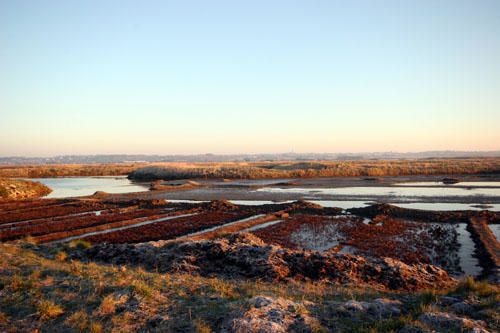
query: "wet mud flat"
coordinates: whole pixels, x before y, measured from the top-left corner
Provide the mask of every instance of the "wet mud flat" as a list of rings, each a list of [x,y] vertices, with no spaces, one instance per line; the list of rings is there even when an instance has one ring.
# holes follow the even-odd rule
[[[470,175],[456,176],[461,181],[455,184],[445,184],[441,181],[447,176],[409,176],[387,177],[345,177],[301,178],[250,180],[219,180],[195,179],[196,186],[176,190],[160,190],[138,193],[142,198],[156,198],[170,200],[211,201],[209,200],[271,201],[280,202],[292,200],[343,201],[385,202],[398,203],[432,203],[469,205],[471,209],[487,209],[500,210],[500,177],[494,173],[490,175]],[[169,181],[164,183],[168,186],[173,182]]]

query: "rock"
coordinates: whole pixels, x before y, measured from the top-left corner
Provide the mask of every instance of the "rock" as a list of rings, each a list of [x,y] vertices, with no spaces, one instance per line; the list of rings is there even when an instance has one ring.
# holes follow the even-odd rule
[[[251,332],[268,333],[281,333],[290,332],[291,330],[303,332],[312,332],[311,326],[317,326],[317,320],[309,316],[308,312],[300,313],[299,309],[303,305],[281,298],[273,298],[266,296],[256,296],[249,301],[249,309],[239,317],[231,320],[223,326],[222,332],[247,333]]]
[[[343,310],[345,310],[349,312],[355,312],[353,313],[362,312],[367,312],[368,308],[369,307],[367,302],[361,302],[353,300],[352,300],[345,302],[341,308]]]
[[[422,328],[409,325],[405,325],[402,329],[398,330],[397,333],[423,333],[425,332]]]
[[[468,333],[490,333],[489,331],[483,328],[479,327],[476,327],[472,328],[466,331]]]
[[[352,314],[364,314],[368,315],[377,319],[387,318],[400,315],[402,311],[401,310],[402,303],[398,300],[392,300],[384,298],[378,298],[371,302],[362,302],[353,300],[345,302],[344,304],[340,306],[340,309],[351,313]]]
[[[453,314],[442,312],[427,312],[420,315],[419,320],[433,328],[437,330],[455,330],[460,332],[466,329],[470,329],[477,330],[474,332],[481,332],[485,333],[488,331],[484,329],[485,323],[481,321],[472,320],[464,317],[460,317]]]
[[[463,302],[458,302],[451,305],[451,309],[455,312],[459,314],[471,314],[473,311],[474,310],[472,306],[467,303]]]
[[[385,318],[386,317],[397,316],[401,314],[401,310],[402,302],[398,300],[394,300],[383,298],[379,298],[374,300],[371,304],[371,311],[380,316]]]
[[[443,178],[442,181],[443,184],[456,184],[460,182],[460,180],[455,178]]]
[[[272,301],[269,297],[257,296],[254,299],[254,305],[256,308],[260,308],[268,305],[273,302]]]
[[[399,333],[424,333],[425,331],[419,327],[409,325],[405,325],[403,328],[397,331]]]
[[[445,306],[449,306],[455,303],[460,302],[460,299],[459,299],[455,297],[447,296],[443,296],[439,298],[439,304]]]

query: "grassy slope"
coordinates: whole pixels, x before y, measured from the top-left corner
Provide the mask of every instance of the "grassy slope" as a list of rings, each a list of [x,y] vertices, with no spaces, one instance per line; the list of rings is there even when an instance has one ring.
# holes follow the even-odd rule
[[[27,181],[23,180],[13,179],[3,178],[5,179],[0,178],[0,198],[14,199],[27,198],[39,197],[47,194],[51,192],[51,189],[44,185],[38,182]]]
[[[255,295],[279,296],[299,302],[298,313],[308,312],[322,323],[313,329],[318,332],[336,330],[358,332],[393,331],[406,325],[426,328],[416,320],[419,314],[432,308],[431,304],[436,298],[436,292],[427,292],[412,294],[391,294],[372,291],[336,287],[322,283],[301,283],[278,284],[247,281],[233,281],[176,274],[161,274],[128,267],[116,267],[92,263],[88,264],[68,260],[66,255],[73,247],[85,245],[75,242],[65,247],[59,247],[50,251],[41,249],[28,243],[0,244],[0,331],[32,331],[36,328],[43,332],[108,332],[133,332],[145,327],[152,319],[161,322],[162,331],[195,332],[217,332],[223,321],[247,309],[248,300]],[[336,313],[330,305],[332,301],[356,300],[369,300],[378,297],[398,298],[404,300],[406,314],[386,320],[352,320]],[[499,315],[494,309],[499,299],[498,290],[489,285],[468,280],[454,290],[440,292],[477,298],[477,311],[475,315],[493,325],[498,325]]]

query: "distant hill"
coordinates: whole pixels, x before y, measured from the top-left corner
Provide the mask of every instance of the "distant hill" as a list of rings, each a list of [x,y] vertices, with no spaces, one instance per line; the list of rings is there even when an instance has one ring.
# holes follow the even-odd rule
[[[138,154],[134,155],[122,154],[100,155],[65,155],[49,157],[24,157],[18,156],[4,157],[0,157],[0,164],[78,164],[101,163],[154,162],[230,162],[234,161],[238,162],[273,161],[287,160],[296,161],[319,160],[350,160],[373,159],[410,159],[433,158],[451,158],[484,157],[500,157],[500,151],[427,151],[425,152],[411,152],[407,153],[387,152],[359,153],[287,153],[265,154],[207,154],[185,155],[148,155]]]

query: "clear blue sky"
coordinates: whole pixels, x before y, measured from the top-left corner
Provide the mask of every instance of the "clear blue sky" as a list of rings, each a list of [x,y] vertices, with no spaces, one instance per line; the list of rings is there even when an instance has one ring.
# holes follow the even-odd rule
[[[368,1],[233,1],[19,1],[1,0],[0,5],[0,155],[35,155],[109,153],[185,153],[320,152],[456,150],[500,150],[500,1],[418,0]]]

